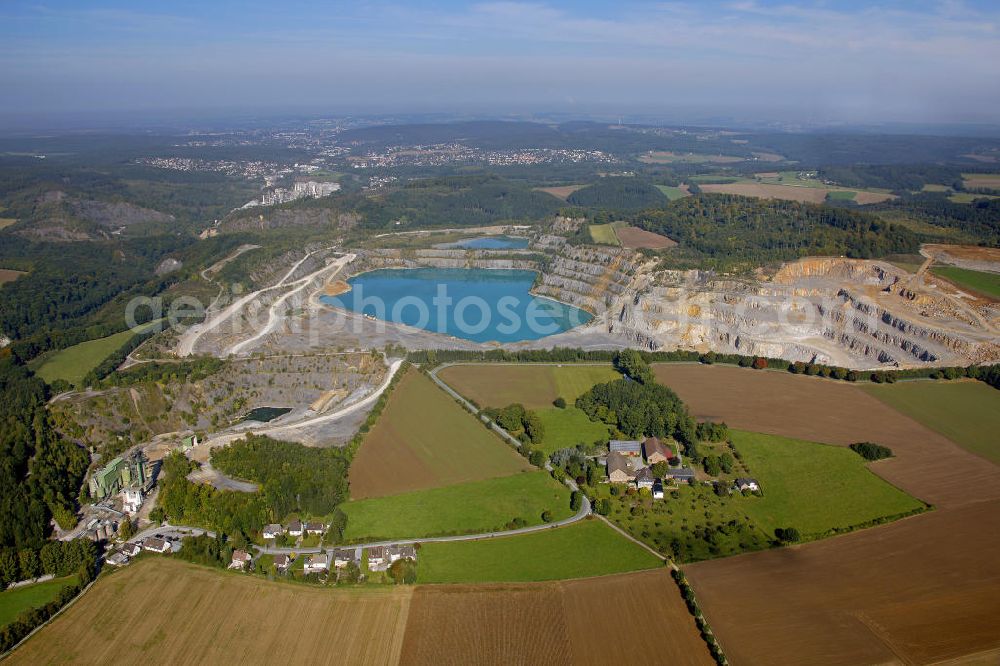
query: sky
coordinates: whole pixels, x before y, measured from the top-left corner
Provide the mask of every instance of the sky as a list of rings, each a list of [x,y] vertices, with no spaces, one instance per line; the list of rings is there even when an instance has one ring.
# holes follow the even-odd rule
[[[174,110],[258,113],[441,113],[508,114],[553,113],[661,116],[667,119],[714,117],[811,122],[1000,123],[1000,0],[873,2],[845,1],[738,0],[726,2],[368,2],[228,1],[27,2],[0,0],[0,116],[66,116],[93,114],[168,114]]]

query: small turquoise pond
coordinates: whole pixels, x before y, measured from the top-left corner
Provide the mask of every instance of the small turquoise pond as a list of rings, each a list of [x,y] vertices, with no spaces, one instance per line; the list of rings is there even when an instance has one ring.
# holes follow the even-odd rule
[[[241,421],[247,421],[268,422],[291,411],[291,408],[265,407],[261,407],[251,410]]]
[[[364,273],[347,281],[353,290],[342,295],[320,297],[327,304],[386,320],[477,342],[493,341],[506,343],[537,339],[568,330],[591,320],[592,316],[583,310],[529,293],[536,275],[533,271],[522,270],[450,269],[423,268],[419,269],[385,269]]]
[[[526,238],[502,235],[498,236],[488,236],[461,240],[456,242],[441,244],[435,247],[445,249],[483,249],[487,250],[498,249],[526,249],[529,245],[529,239]]]

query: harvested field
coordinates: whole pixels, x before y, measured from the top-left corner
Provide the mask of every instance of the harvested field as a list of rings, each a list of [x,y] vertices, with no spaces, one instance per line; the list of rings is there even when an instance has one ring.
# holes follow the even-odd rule
[[[989,499],[1000,499],[1000,468],[964,450],[951,441],[869,395],[859,386],[837,381],[773,371],[760,371],[723,365],[657,364],[653,367],[658,379],[676,391],[698,418],[724,421],[731,427],[801,439],[844,445],[860,441],[871,441],[891,447],[896,457],[872,464],[870,468],[877,474],[908,493],[938,507],[952,507]]]
[[[675,241],[665,236],[651,232],[643,230],[637,227],[630,226],[617,229],[616,234],[623,247],[630,249],[639,249],[643,248],[656,249],[662,249],[678,245]]]
[[[271,582],[258,578],[218,571],[159,556],[138,562],[97,582],[84,596],[10,657],[12,664],[84,664],[141,663],[166,660],[173,664],[254,663],[279,660],[290,663],[366,664],[397,664],[413,589],[403,587],[359,590],[333,590]]]
[[[620,245],[616,232],[616,227],[624,223],[611,223],[609,224],[591,224],[588,228],[592,241],[597,244],[615,245],[616,246]]]
[[[689,565],[685,570],[698,595],[700,604],[732,663],[813,664],[903,663],[926,664],[1000,649],[1000,572],[994,555],[1000,548],[1000,502],[993,501],[928,513],[888,525],[806,545]]]
[[[840,191],[821,187],[806,187],[760,183],[729,183],[725,184],[705,184],[700,186],[704,192],[733,194],[752,197],[777,199],[820,204],[826,200],[826,193]],[[886,193],[857,191],[854,200],[860,204],[868,204],[881,202],[893,198],[893,195]]]
[[[1000,248],[993,248],[965,245],[943,244],[926,244],[921,248],[925,254],[945,263],[953,263],[961,267],[972,269],[985,269],[1000,272]]]
[[[565,201],[572,193],[587,186],[584,184],[579,184],[575,185],[535,188],[538,191],[545,192]]]
[[[664,568],[646,572],[553,583],[464,586],[420,586],[414,594],[401,657],[402,664],[463,664],[484,663],[560,665],[653,662],[675,664],[713,664],[675,585]]]
[[[854,201],[861,205],[880,203],[887,200],[895,198],[895,196],[887,193],[859,191],[855,192]]]
[[[376,425],[366,437],[352,463],[349,476],[352,499],[372,498],[484,479],[511,475],[534,468],[510,446],[487,429],[430,380],[415,370],[410,370],[394,389],[387,406]]]
[[[13,281],[25,274],[24,272],[10,269],[0,269],[0,285]]]
[[[639,161],[649,164],[667,164],[679,162],[688,163],[735,163],[745,161],[745,158],[739,156],[723,155],[715,155],[691,153],[678,153],[667,151],[650,151],[639,157]]]
[[[521,364],[462,364],[444,368],[438,374],[439,378],[459,393],[483,407],[503,407],[513,403],[520,403],[530,410],[551,407],[554,400],[561,396],[570,404],[595,384],[616,379],[621,376],[608,364],[595,365],[569,364],[565,365]]]
[[[979,189],[979,188],[1000,190],[1000,174],[995,173],[989,174],[967,173],[963,175],[964,187],[971,189]]]

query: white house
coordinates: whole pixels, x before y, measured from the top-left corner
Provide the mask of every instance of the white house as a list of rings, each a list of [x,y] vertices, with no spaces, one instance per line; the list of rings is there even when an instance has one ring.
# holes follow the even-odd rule
[[[291,563],[291,560],[288,555],[284,554],[276,554],[273,561],[277,571],[284,573],[287,570]]]
[[[262,535],[265,540],[271,540],[276,538],[284,533],[284,530],[282,526],[277,524],[270,524],[264,527]]]
[[[309,534],[317,535],[321,535],[325,530],[325,525],[320,522],[309,522],[304,525],[305,531]]]
[[[386,547],[381,546],[369,547],[367,551],[368,565],[369,569],[373,571],[384,571],[389,565],[388,555]]]
[[[319,573],[325,573],[328,569],[328,557],[323,552],[315,555],[307,556],[304,565],[304,574]]]
[[[357,564],[356,552],[355,549],[339,548],[332,551],[333,564],[335,568],[339,569],[347,566],[348,564],[353,563]]]
[[[649,468],[642,468],[635,474],[635,482],[637,489],[643,489],[643,488],[652,490],[654,483],[656,479]]]
[[[128,542],[123,544],[120,551],[130,558],[136,557],[140,553],[142,549],[138,543]]]
[[[660,479],[656,479],[653,484],[652,489],[652,495],[654,499],[664,499],[664,490],[662,482]]]
[[[141,488],[135,488],[129,487],[124,489],[122,493],[123,501],[123,508],[125,513],[132,514],[136,514],[142,506],[143,500],[143,494]]]
[[[148,537],[143,540],[142,545],[143,549],[146,550],[163,554],[171,551],[171,544],[167,541],[163,539],[152,537]]]
[[[106,563],[113,566],[125,566],[129,561],[129,557],[124,553],[120,551],[116,551],[105,558]]]
[[[294,521],[289,524],[287,531],[290,536],[297,537],[301,537],[304,532],[304,525],[299,521]]]
[[[748,490],[752,492],[758,492],[760,489],[758,482],[754,479],[750,478],[737,478],[734,482],[735,488],[741,492]]]
[[[387,552],[390,564],[402,559],[416,560],[416,551],[413,545],[403,545],[401,546],[394,546],[387,548]]]
[[[233,569],[245,570],[247,566],[252,562],[252,558],[250,554],[243,550],[235,550],[232,554],[231,562],[228,568]]]

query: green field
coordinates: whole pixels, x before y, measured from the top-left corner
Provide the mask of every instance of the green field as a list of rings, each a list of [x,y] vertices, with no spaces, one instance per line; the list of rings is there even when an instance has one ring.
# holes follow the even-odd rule
[[[527,364],[465,364],[446,367],[439,372],[439,377],[456,391],[481,406],[500,408],[517,402],[530,409],[543,409],[551,406],[556,398],[563,397],[571,406],[581,394],[596,384],[611,381],[621,377],[609,364],[597,365],[569,364],[560,365]]]
[[[866,385],[863,389],[881,401],[944,436],[969,451],[1000,465],[1000,392],[978,381],[910,381],[887,385]]]
[[[843,529],[879,518],[908,512],[923,507],[922,503],[886,482],[869,470],[864,459],[849,448],[825,445],[764,434],[733,431],[733,442],[742,455],[747,466],[762,485],[764,498],[745,498],[744,510],[766,530],[787,526],[797,527],[804,535],[821,534],[835,528]]]
[[[23,612],[32,608],[37,608],[55,600],[62,588],[74,582],[75,576],[68,576],[0,592],[0,628],[16,619]]]
[[[603,522],[594,517],[564,527],[517,536],[486,540],[423,544],[419,552],[418,583],[455,583],[522,582],[589,577],[658,567],[663,563],[652,554],[621,536]]]
[[[853,201],[857,193],[853,191],[832,191],[827,194],[827,198],[830,200],[839,201]]]
[[[954,283],[960,287],[966,288],[992,298],[1000,300],[1000,274],[970,270],[951,266],[931,268],[931,272],[944,278]]]
[[[62,379],[77,387],[88,373],[138,333],[132,330],[127,330],[106,337],[88,341],[45,355],[33,368],[36,374],[48,384],[57,379]],[[140,328],[140,333],[159,322],[153,322]]]
[[[544,510],[550,510],[555,521],[566,518],[574,513],[569,509],[569,490],[541,470],[509,476],[411,492],[395,495],[347,502],[340,507],[349,516],[345,538],[352,541],[403,538],[415,538],[438,535],[478,533],[502,530],[507,523],[518,516],[529,525],[542,524],[541,515]]]
[[[349,475],[352,499],[373,498],[515,474],[534,468],[511,445],[507,444],[427,377],[413,368],[400,381],[392,393],[385,410],[367,436],[352,462]]]
[[[594,243],[610,245],[621,245],[615,233],[615,225],[619,223],[612,223],[610,224],[599,224],[601,225],[592,224],[588,226],[589,233]]]
[[[1000,198],[996,195],[978,194],[963,192],[958,192],[948,197],[950,201],[957,203],[961,203],[965,204],[974,202],[978,199],[991,199]]]
[[[689,193],[679,187],[668,186],[664,185],[658,185],[656,186],[668,199],[673,200],[683,198],[690,195]]]
[[[592,421],[584,412],[574,407],[568,407],[563,409],[553,408],[536,410],[544,425],[544,438],[542,443],[538,448],[548,454],[559,449],[573,447],[581,443],[589,445],[600,439],[608,440],[609,436],[609,431],[607,426],[599,422]]]

